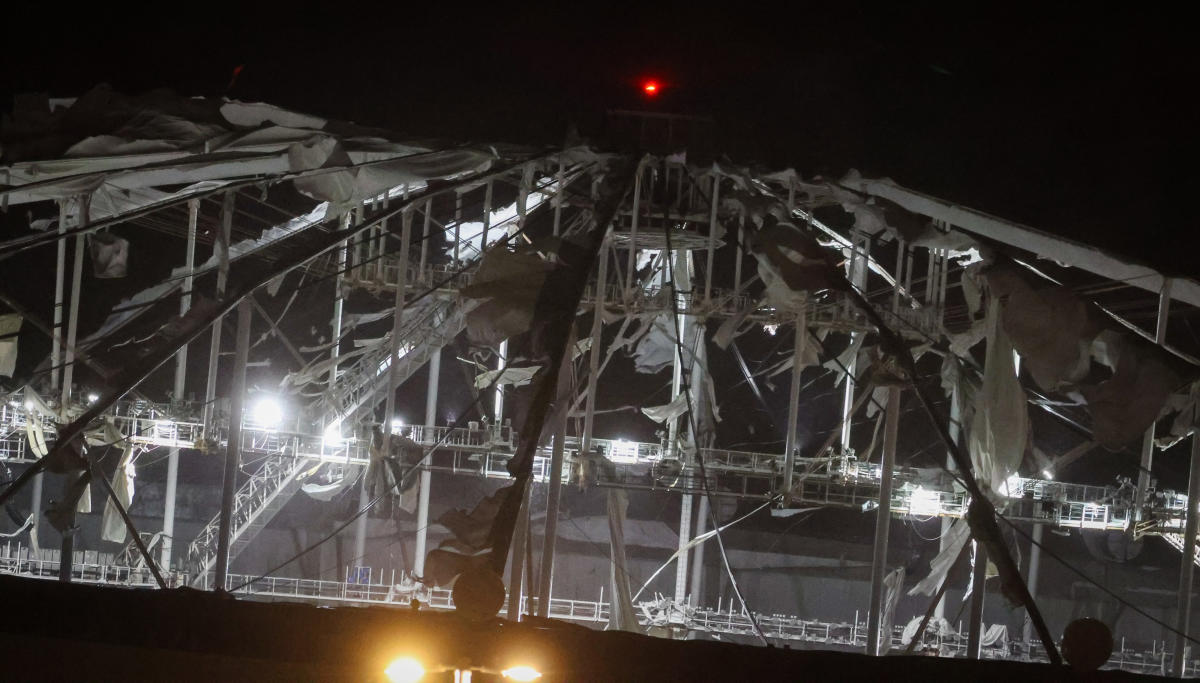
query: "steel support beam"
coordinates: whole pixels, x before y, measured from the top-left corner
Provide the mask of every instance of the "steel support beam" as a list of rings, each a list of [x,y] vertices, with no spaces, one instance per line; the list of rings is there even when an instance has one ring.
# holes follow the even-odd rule
[[[417,514],[417,530],[415,544],[413,570],[416,576],[422,577],[424,573],[424,566],[426,555],[429,506],[431,491],[431,472],[426,468],[421,468]],[[435,427],[437,423],[437,405],[439,385],[441,349],[432,353],[429,362],[429,372],[426,396],[425,424]]]
[[[250,331],[253,308],[248,299],[244,298],[238,305],[237,334],[235,360],[230,397],[230,409],[228,439],[223,473],[217,556],[215,566],[214,590],[226,591],[232,529],[232,517],[236,480],[240,462],[240,447],[246,388],[246,369],[248,361]]]
[[[218,261],[217,285],[215,299],[222,300],[225,296],[229,266],[228,252],[231,236],[232,220],[235,207],[235,192],[228,191],[224,194],[222,206],[221,225],[214,239],[213,249]],[[203,424],[206,435],[211,435],[214,430],[213,419],[223,322],[223,316],[216,318],[212,326],[203,417]]]
[[[1190,620],[1196,557],[1197,532],[1200,528],[1200,461],[1200,425],[1196,425],[1192,438],[1191,460],[1188,489],[1188,508],[1185,526],[1179,585],[1178,605],[1175,627],[1175,655],[1171,674],[1177,677],[1184,677],[1187,658],[1185,654],[1190,647],[1187,637],[1190,632]]]
[[[160,564],[166,571],[170,571],[171,566],[174,536],[178,472],[180,452],[180,448],[173,448],[169,450],[164,501],[163,532],[160,554]],[[185,266],[187,273],[184,280],[180,306],[180,316],[185,315],[190,309],[194,280],[191,274],[194,264],[199,204],[199,200],[190,200],[188,204],[188,221]],[[173,389],[173,396],[175,404],[182,405],[185,393],[188,348],[185,343],[177,353]]]
[[[988,554],[985,544],[972,539],[974,550],[974,566],[972,572],[972,592],[970,596],[968,643],[966,654],[967,659],[982,659],[983,614],[985,602]]]
[[[891,386],[888,390],[888,401],[885,420],[885,434],[881,467],[881,478],[874,541],[870,591],[870,606],[868,614],[867,654],[876,656],[885,654],[890,641],[890,633],[882,633],[883,613],[885,608],[884,581],[888,571],[887,564],[888,543],[891,515],[891,492],[896,453],[901,397],[900,386]]]

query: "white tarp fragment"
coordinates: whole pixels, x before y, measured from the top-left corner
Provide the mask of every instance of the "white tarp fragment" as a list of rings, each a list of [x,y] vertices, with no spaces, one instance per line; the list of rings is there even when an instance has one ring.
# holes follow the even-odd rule
[[[1023,358],[1023,363],[1039,386],[1046,391],[1060,391],[1081,380],[1088,374],[1091,358],[1091,341],[1100,329],[1090,318],[1087,303],[1073,292],[1063,287],[1051,287],[1035,290],[1019,274],[1008,268],[994,268],[987,273],[987,285],[993,299],[1006,299],[1001,315],[1003,332]]]
[[[943,550],[930,561],[930,573],[910,589],[907,594],[911,596],[920,595],[933,596],[938,590],[961,553],[963,548],[971,536],[970,528],[966,520],[956,520],[947,533],[946,544]]]
[[[662,423],[677,418],[685,413],[688,408],[688,396],[682,393],[669,403],[664,405],[641,408],[642,413],[655,422]]]
[[[133,459],[135,448],[130,444],[124,448],[116,469],[113,485],[113,490],[121,504],[127,511],[134,495],[136,474]],[[103,514],[101,526],[101,539],[108,541],[123,543],[127,537],[127,529],[118,509],[112,500],[108,498]]]
[[[496,386],[511,385],[515,387],[525,386],[531,383],[533,377],[543,366],[528,366],[530,367],[506,368],[502,370],[491,370],[476,375],[474,385],[476,389],[483,389],[489,386],[494,382]]]
[[[471,285],[461,291],[462,297],[482,302],[467,315],[467,334],[474,345],[495,346],[504,340],[528,330],[533,323],[535,308],[547,275],[553,266],[531,251],[512,252],[502,249],[494,249],[486,253],[479,265]]]
[[[393,189],[407,185],[424,184],[430,180],[446,180],[472,173],[484,172],[494,160],[490,155],[474,150],[458,149],[398,158],[341,170],[309,175],[294,181],[297,190],[320,201],[327,201],[343,209],[358,205]],[[289,170],[295,172],[326,168],[347,167],[354,163],[341,140],[327,135],[315,135],[307,140],[290,145],[287,151]]]
[[[327,120],[314,116],[290,111],[263,102],[244,102],[233,100],[221,105],[220,112],[227,122],[239,127],[259,127],[265,123],[294,128],[322,129],[326,126]]]
[[[935,638],[949,636],[957,633],[956,629],[952,626],[947,619],[939,617],[933,617],[929,621],[925,629],[924,634]],[[907,646],[915,636],[922,620],[924,616],[916,616],[907,623],[903,630],[901,638],[901,644]]]
[[[641,337],[636,346],[633,355],[636,370],[641,373],[652,374],[662,371],[673,364],[676,351],[676,330],[675,323],[670,313],[664,313],[655,317],[649,325],[650,329]],[[683,345],[683,362],[685,367],[689,367],[693,361],[697,327],[692,325],[685,327]]]
[[[880,629],[880,634],[887,634],[884,640],[884,650],[890,649],[891,636],[897,608],[903,592],[903,586],[906,576],[905,567],[898,567],[884,577],[883,582],[884,591]]]
[[[11,377],[15,370],[18,351],[18,334],[23,322],[23,317],[16,313],[0,315],[0,376]]]
[[[1029,430],[1026,395],[1016,375],[1012,344],[1000,320],[1000,305],[998,297],[992,297],[988,305],[987,317],[988,331],[984,376],[967,441],[973,468],[983,490],[1003,495],[1006,480],[1019,466],[1027,446]]]
[[[99,279],[113,279],[125,277],[127,273],[129,250],[129,241],[108,232],[98,232],[90,235],[88,241],[89,250],[93,266],[93,276]]]

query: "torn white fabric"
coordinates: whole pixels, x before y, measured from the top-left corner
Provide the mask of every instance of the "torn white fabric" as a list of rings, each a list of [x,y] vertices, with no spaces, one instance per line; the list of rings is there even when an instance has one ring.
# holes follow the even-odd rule
[[[963,518],[955,521],[951,527],[946,533],[946,544],[942,551],[930,561],[930,572],[906,593],[910,596],[921,595],[932,596],[938,591],[971,535],[968,523]]]
[[[853,334],[850,345],[835,358],[825,362],[822,367],[836,374],[835,386],[840,386],[846,375],[846,371],[857,358],[865,340],[865,335],[861,334]]]
[[[986,321],[979,321],[972,324],[966,331],[959,333],[947,333],[947,337],[950,342],[949,350],[955,355],[962,357],[966,357],[972,348],[985,338],[987,334],[987,325]]]
[[[650,324],[650,329],[637,343],[633,355],[636,370],[641,373],[652,374],[662,371],[674,363],[676,348],[675,322],[669,312],[656,316]],[[688,368],[693,362],[697,326],[691,325],[684,329],[683,352],[683,365]]]
[[[873,387],[871,398],[868,402],[866,408],[866,415],[868,419],[885,410],[887,406],[890,393],[890,387],[885,385]]]
[[[473,386],[477,389],[483,389],[489,386],[494,382],[496,386],[503,386],[510,385],[516,387],[526,386],[531,383],[534,376],[543,366],[535,366],[512,368],[506,368],[502,370],[491,370],[476,375]]]
[[[134,496],[135,488],[136,471],[133,461],[135,449],[132,444],[128,444],[123,451],[117,466],[114,479],[112,483],[113,491],[123,507],[128,510]],[[122,543],[127,539],[127,528],[117,507],[111,499],[107,499],[101,523],[101,538],[106,541]]]
[[[127,273],[129,252],[129,241],[108,232],[98,232],[90,235],[88,241],[89,250],[93,266],[93,276],[98,279],[113,279],[125,277]]]
[[[0,315],[0,376],[11,377],[15,371],[18,353],[19,339],[18,334],[23,322],[23,317],[17,313]]]
[[[968,310],[969,318],[974,321],[982,305],[982,297],[983,279],[980,273],[981,264],[975,264],[963,269],[961,276],[961,285],[963,294]]]
[[[935,638],[949,636],[957,633],[956,629],[952,626],[947,619],[940,617],[933,617],[929,621],[925,629],[924,634]],[[922,620],[924,616],[916,616],[907,623],[902,632],[901,641],[902,645],[907,646],[915,636]]]
[[[891,638],[897,608],[903,592],[903,586],[906,576],[905,567],[898,567],[884,577],[883,582],[884,593],[880,626],[880,632],[883,636],[883,651],[890,649]]]
[[[713,341],[720,349],[726,350],[735,338],[739,335],[742,322],[752,310],[756,310],[758,306],[746,307],[738,311],[735,315],[725,319],[718,328],[714,334]]]
[[[266,123],[285,127],[314,129],[319,130],[325,128],[327,121],[318,117],[286,110],[263,102],[245,102],[230,100],[221,105],[220,113],[230,124],[241,127],[259,127]]]
[[[344,490],[355,481],[354,478],[342,476],[331,482],[322,484],[314,483],[303,484],[301,487],[303,493],[316,500],[324,502],[329,502],[339,493]]]
[[[677,418],[687,412],[688,406],[688,398],[686,394],[681,393],[668,404],[658,406],[646,407],[641,408],[641,412],[647,417],[655,422],[662,423]]]
[[[983,490],[1003,495],[1006,479],[1018,469],[1028,442],[1029,427],[1026,395],[1016,375],[1012,344],[1000,320],[1000,303],[996,296],[989,302],[987,314],[988,334],[983,383],[975,402],[975,410],[968,436],[968,449],[976,476]]]

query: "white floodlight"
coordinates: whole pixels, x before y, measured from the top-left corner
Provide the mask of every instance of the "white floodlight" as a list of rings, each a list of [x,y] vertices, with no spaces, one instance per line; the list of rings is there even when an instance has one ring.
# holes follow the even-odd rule
[[[99,395],[95,393],[89,393],[87,396],[87,400],[89,404],[95,403],[99,399]]]
[[[281,423],[283,416],[283,411],[281,405],[275,398],[268,396],[264,396],[257,401],[254,406],[251,413],[251,419],[255,424],[269,428],[277,427]]]

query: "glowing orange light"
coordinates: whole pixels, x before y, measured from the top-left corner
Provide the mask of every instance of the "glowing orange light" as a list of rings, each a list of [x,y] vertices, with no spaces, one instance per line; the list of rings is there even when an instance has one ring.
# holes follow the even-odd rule
[[[659,87],[657,83],[653,81],[648,81],[643,85],[643,89],[646,94],[651,96],[655,95],[658,91]]]

